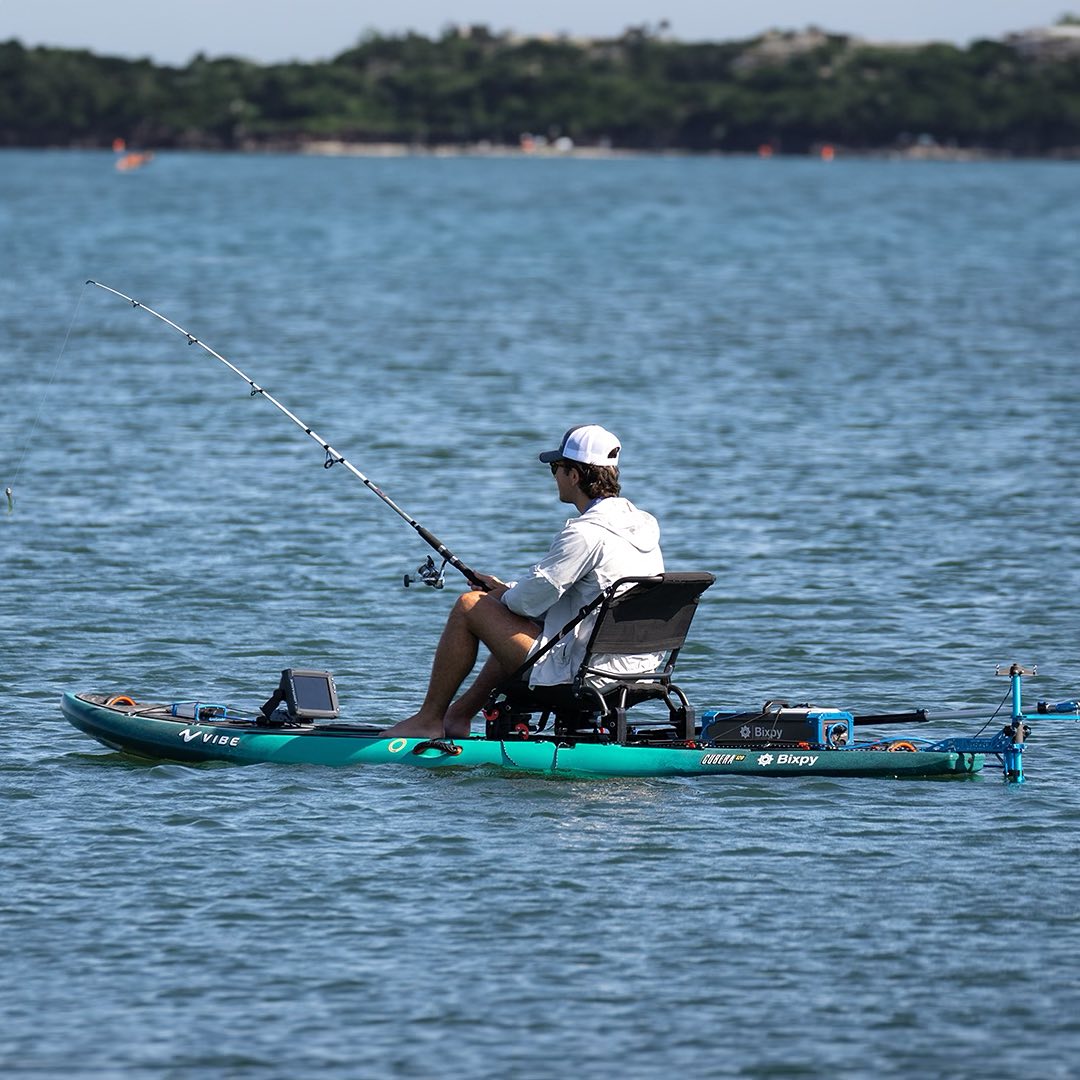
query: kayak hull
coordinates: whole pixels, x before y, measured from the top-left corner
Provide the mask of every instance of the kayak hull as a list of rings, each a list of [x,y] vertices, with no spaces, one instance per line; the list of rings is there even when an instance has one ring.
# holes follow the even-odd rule
[[[492,768],[513,772],[584,778],[731,775],[779,776],[928,777],[961,777],[978,773],[984,765],[984,754],[945,750],[890,751],[877,749],[740,748],[705,745],[683,746],[625,746],[582,741],[571,744],[543,738],[499,740],[476,736],[450,742],[386,737],[365,726],[334,723],[288,728],[262,728],[243,721],[199,720],[168,715],[169,706],[109,704],[101,695],[65,693],[61,703],[63,714],[74,726],[111,749],[151,759],[193,763],[218,761],[239,764],[265,763],[343,767],[395,764],[423,768]]]

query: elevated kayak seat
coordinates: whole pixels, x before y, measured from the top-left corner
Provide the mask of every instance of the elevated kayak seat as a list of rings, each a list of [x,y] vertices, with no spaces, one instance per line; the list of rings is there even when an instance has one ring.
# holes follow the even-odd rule
[[[488,738],[525,738],[544,729],[553,717],[555,737],[574,739],[603,739],[621,744],[659,738],[692,742],[697,727],[694,711],[683,691],[671,679],[702,594],[715,582],[714,574],[685,572],[623,578],[613,583],[493,692],[485,709]],[[585,620],[596,615],[583,659],[570,684],[529,687],[529,675],[537,661]],[[627,710],[646,701],[663,701],[668,709],[667,719],[630,728]],[[645,656],[654,654],[661,658],[656,666],[644,671],[623,672],[604,666],[613,657]]]

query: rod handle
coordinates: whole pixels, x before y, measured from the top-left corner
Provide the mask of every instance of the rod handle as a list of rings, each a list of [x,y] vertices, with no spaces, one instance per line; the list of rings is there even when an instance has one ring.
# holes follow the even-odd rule
[[[443,545],[437,537],[422,525],[416,523],[414,527],[422,539],[430,546],[449,564],[465,576],[468,581],[481,591],[489,591],[488,585],[482,581],[476,573]]]

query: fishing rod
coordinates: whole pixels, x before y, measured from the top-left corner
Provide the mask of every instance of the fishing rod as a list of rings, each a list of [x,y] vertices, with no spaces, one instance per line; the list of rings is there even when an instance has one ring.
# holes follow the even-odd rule
[[[320,436],[308,425],[244,372],[202,341],[162,314],[118,290],[89,278],[85,284],[95,286],[128,302],[136,309],[142,309],[184,336],[189,345],[196,345],[221,362],[251,387],[251,396],[262,396],[316,442],[325,452],[324,468],[328,469],[337,464],[342,465],[415,530],[418,534],[443,560],[441,567],[437,567],[431,556],[416,570],[416,576],[405,575],[403,584],[407,587],[415,581],[434,588],[442,588],[444,584],[443,571],[447,565],[454,566],[472,585],[487,592],[488,586],[474,571],[455,555],[433,534],[407,513],[372,481]]]

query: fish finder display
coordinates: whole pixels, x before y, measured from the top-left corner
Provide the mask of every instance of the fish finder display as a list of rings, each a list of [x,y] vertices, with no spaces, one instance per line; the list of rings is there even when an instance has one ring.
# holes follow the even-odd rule
[[[336,691],[332,675],[326,672],[286,669],[283,673],[283,685],[287,707],[290,715],[303,719],[333,718],[338,716],[338,705]]]
[[[293,676],[293,689],[297,709],[303,709],[328,710],[333,708],[328,680],[323,677],[306,675],[298,676]]]

